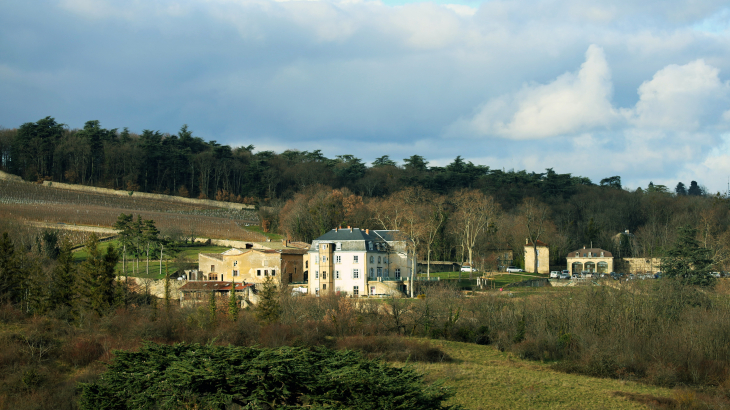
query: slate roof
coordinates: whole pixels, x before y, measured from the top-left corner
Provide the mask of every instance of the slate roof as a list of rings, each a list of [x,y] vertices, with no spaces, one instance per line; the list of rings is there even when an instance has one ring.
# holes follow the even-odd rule
[[[582,254],[592,254],[594,258],[600,258],[601,252],[604,252],[604,257],[613,257],[612,253],[608,251],[598,248],[586,248],[584,249],[580,249],[570,253],[566,256],[569,258],[583,258]],[[588,257],[590,256],[585,256]]]

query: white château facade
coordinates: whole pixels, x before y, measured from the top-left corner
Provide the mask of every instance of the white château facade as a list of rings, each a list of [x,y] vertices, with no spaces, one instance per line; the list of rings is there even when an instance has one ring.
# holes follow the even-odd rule
[[[373,295],[407,294],[408,289],[407,284],[411,274],[411,256],[408,251],[408,239],[398,231],[360,229],[348,227],[333,229],[313,241],[309,251],[304,258],[304,268],[308,275],[309,295],[320,295],[332,292],[339,292],[348,296],[357,297]]]

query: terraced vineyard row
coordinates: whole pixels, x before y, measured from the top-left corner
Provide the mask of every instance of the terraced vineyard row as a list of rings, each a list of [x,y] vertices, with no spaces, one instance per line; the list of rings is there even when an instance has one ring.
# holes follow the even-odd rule
[[[261,234],[244,229],[244,225],[257,223],[258,218],[254,211],[248,210],[239,211],[172,202],[129,197],[130,198],[91,193],[81,193],[57,189],[34,184],[0,181],[0,219],[5,221],[59,223],[104,227],[112,227],[121,213],[140,215],[145,219],[153,219],[161,232],[176,232],[184,236],[251,241],[266,240]]]

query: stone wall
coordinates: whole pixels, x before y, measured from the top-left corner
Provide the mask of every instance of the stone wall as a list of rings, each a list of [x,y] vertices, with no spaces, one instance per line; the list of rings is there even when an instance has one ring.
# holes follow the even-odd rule
[[[88,186],[62,183],[50,181],[44,181],[43,185],[55,188],[87,192],[91,192],[121,196],[132,196],[143,198],[176,202],[238,210],[246,209],[251,210],[255,209],[255,206],[251,205],[218,201],[203,199],[188,198],[173,196],[158,194],[131,191],[110,189]]]

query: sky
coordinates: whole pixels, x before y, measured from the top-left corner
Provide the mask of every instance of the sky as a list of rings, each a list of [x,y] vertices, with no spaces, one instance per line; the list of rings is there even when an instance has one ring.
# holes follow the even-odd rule
[[[583,0],[395,1],[329,0],[299,1],[237,0],[2,0],[0,8],[0,127],[12,128],[50,116],[74,129],[91,120],[100,120],[102,127],[175,133],[186,123],[196,136],[232,146],[253,145],[259,150],[320,150],[329,157],[350,153],[368,163],[384,154],[402,164],[404,158],[420,154],[434,165],[445,166],[457,157],[496,169],[542,172],[547,168],[590,178],[595,182],[618,174],[627,188],[645,187],[651,182],[673,187],[695,180],[712,192],[726,192],[730,178],[730,7],[727,0]]]

